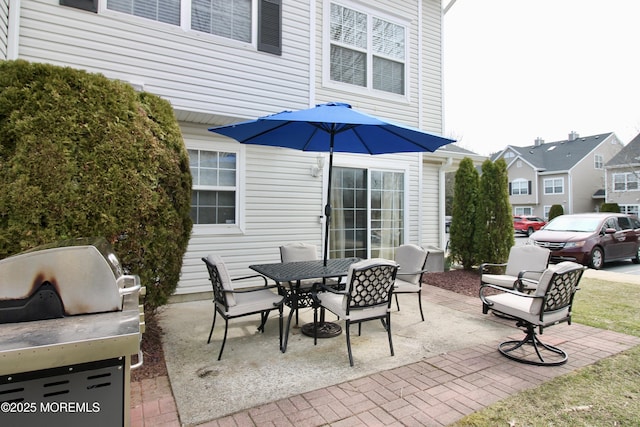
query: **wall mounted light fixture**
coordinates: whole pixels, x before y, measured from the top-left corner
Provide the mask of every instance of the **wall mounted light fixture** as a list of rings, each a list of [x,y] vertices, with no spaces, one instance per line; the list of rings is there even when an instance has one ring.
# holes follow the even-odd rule
[[[320,176],[321,172],[324,168],[325,160],[324,156],[320,155],[318,155],[316,159],[316,165],[312,165],[311,168],[311,176],[316,177]]]

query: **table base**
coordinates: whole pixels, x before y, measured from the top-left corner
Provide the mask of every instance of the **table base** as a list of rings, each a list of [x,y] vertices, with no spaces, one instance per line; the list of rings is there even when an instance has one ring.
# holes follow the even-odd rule
[[[335,323],[331,322],[318,322],[317,334],[317,338],[330,338],[335,337],[341,334],[342,330],[341,326]],[[302,326],[301,331],[305,336],[314,337],[314,323],[307,323]]]

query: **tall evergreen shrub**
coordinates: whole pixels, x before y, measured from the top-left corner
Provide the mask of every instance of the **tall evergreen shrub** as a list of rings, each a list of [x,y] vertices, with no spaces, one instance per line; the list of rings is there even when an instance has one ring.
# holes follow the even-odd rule
[[[560,216],[564,214],[564,210],[562,206],[563,205],[555,204],[553,205],[552,205],[549,211],[548,220],[549,221],[558,216]]]
[[[482,174],[480,178],[480,187],[478,207],[476,236],[478,262],[503,263],[507,261],[511,247],[515,244],[512,211],[509,200],[508,187],[508,176],[506,163],[502,158],[494,162],[487,160],[482,164]]]
[[[452,220],[450,230],[450,243],[449,247],[452,261],[462,264],[464,269],[470,270],[476,262],[476,250],[475,245],[476,221],[475,221],[477,210],[479,182],[479,174],[470,158],[463,158],[455,175],[455,181],[452,212]]]
[[[140,277],[147,290],[147,305],[152,308],[164,303],[176,287],[192,226],[190,218],[191,177],[188,158],[179,127],[169,103],[154,95],[135,92],[129,85],[79,70],[23,61],[2,61],[0,65],[0,220],[0,259],[40,245],[70,238],[102,236],[111,242],[125,270]]]

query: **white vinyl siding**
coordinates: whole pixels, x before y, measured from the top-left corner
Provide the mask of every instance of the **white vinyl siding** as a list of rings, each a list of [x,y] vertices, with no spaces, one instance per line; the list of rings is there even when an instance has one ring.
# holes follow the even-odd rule
[[[179,118],[191,120],[206,120],[212,124],[211,116],[219,116],[222,124],[241,118],[252,118],[288,109],[301,109],[309,106],[309,13],[307,1],[292,0],[282,9],[283,39],[287,42],[281,57],[257,51],[255,45],[196,31],[185,31],[179,27],[108,10],[104,7],[99,13],[90,13],[77,9],[58,5],[58,0],[22,0],[21,5],[21,26],[19,56],[23,59],[34,62],[47,62],[101,73],[109,78],[134,83],[170,101]]]
[[[8,32],[9,10],[9,0],[0,0],[0,59],[7,59],[8,51]]]

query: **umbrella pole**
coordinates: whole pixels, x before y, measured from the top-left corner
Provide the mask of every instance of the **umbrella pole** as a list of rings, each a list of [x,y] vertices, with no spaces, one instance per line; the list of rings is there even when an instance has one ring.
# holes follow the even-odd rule
[[[329,237],[331,214],[331,194],[332,182],[333,164],[333,160],[334,138],[335,130],[332,128],[330,136],[329,164],[328,179],[328,183],[327,202],[325,206],[325,235],[324,244],[323,265],[326,266],[328,258],[328,251]]]

